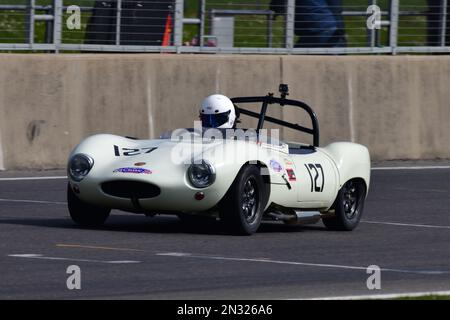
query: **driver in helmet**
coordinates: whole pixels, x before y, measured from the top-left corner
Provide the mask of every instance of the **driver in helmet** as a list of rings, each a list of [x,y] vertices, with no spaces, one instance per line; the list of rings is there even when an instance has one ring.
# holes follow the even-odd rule
[[[238,114],[232,101],[227,97],[223,95],[219,94],[214,94],[207,97],[202,101],[200,109],[200,118],[202,125],[203,130],[212,128],[223,129],[235,129],[238,122]],[[167,139],[172,138],[174,131],[170,130],[171,131],[167,131],[160,135],[159,139]]]
[[[235,127],[237,117],[235,108],[233,102],[227,97],[223,95],[219,94],[214,94],[207,97],[202,101],[200,111],[200,118],[202,123],[202,127],[207,128],[232,129],[236,128]]]

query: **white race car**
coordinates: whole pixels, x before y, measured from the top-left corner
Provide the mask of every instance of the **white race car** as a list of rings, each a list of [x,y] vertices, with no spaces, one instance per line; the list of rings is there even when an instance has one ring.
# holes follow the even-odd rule
[[[316,223],[321,219],[328,228],[338,230],[353,230],[361,218],[370,180],[370,156],[367,148],[358,144],[346,142],[334,142],[325,147],[319,147],[319,130],[316,115],[308,105],[299,101],[286,99],[287,86],[280,85],[281,98],[270,95],[258,97],[241,97],[232,99],[239,113],[258,118],[257,129],[237,129],[230,132],[216,129],[179,129],[159,139],[145,140],[106,134],[90,136],[80,143],[71,153],[68,163],[68,208],[73,221],[83,226],[93,227],[103,224],[113,209],[149,215],[162,214],[175,214],[186,220],[201,216],[217,217],[231,232],[237,234],[251,234],[256,232],[262,220],[282,221],[288,224],[301,224]],[[269,122],[292,129],[311,134],[313,138],[313,145],[280,141],[263,129],[264,122]],[[299,108],[305,110],[311,118],[312,127],[308,128],[266,115],[267,109],[275,104],[285,108]],[[262,103],[260,114],[238,106],[246,103]]]

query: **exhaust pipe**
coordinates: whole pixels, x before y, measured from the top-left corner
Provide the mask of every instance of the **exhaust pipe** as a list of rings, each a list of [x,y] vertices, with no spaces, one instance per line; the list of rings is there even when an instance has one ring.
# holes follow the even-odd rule
[[[292,214],[288,214],[278,211],[270,212],[266,214],[276,221],[282,221],[289,225],[300,225],[315,224],[321,219],[321,215],[319,211],[307,211],[291,210]]]
[[[314,224],[321,220],[321,215],[319,211],[300,211],[296,210],[295,213],[297,218],[295,222],[295,224],[299,225]]]

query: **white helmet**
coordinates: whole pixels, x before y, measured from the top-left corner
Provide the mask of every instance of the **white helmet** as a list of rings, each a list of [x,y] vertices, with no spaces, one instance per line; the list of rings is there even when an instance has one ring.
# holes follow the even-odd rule
[[[227,97],[223,95],[219,94],[214,94],[205,98],[202,102],[200,112],[200,116],[202,123],[202,127],[213,128],[233,128],[236,118],[236,112],[233,104],[231,100]]]

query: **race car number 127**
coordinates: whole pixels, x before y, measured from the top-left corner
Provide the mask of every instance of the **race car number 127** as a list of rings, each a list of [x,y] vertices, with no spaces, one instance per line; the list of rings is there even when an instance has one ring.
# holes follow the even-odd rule
[[[321,164],[305,164],[305,166],[309,174],[311,181],[311,192],[323,192],[325,179],[324,174],[323,168]]]
[[[120,148],[119,146],[115,145],[114,146],[114,152],[115,156],[119,157],[122,156],[134,156],[142,154],[146,154],[150,153],[156,149],[158,148],[154,147],[136,148]]]

